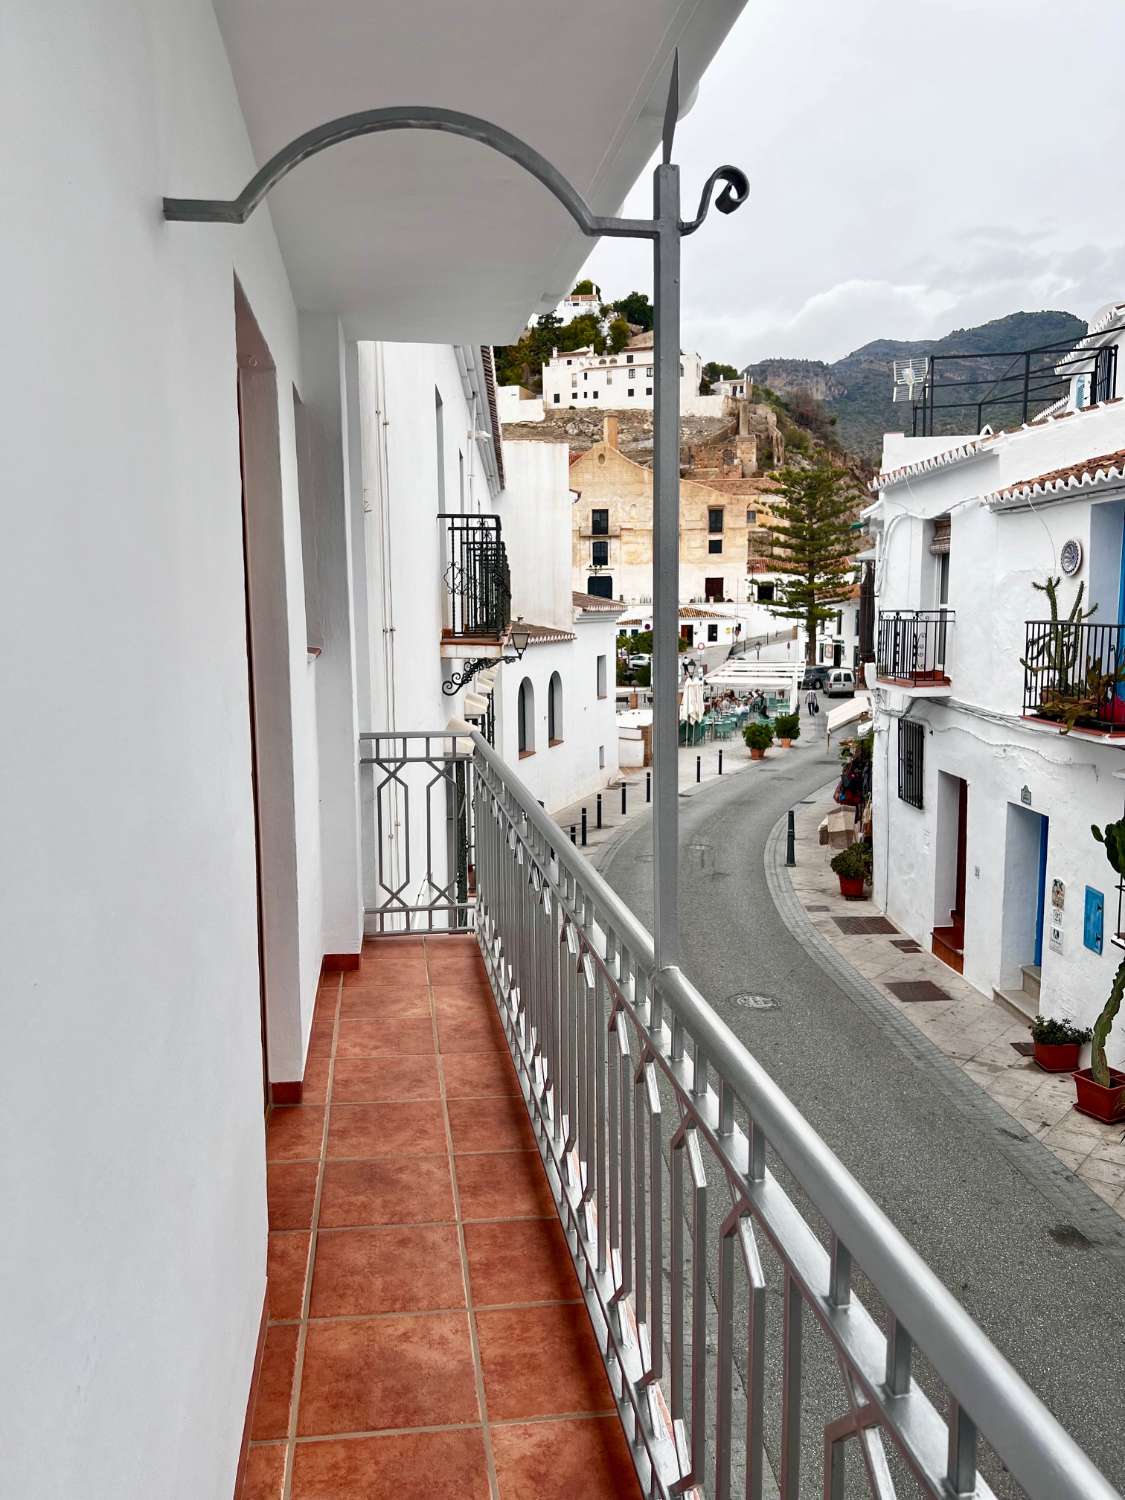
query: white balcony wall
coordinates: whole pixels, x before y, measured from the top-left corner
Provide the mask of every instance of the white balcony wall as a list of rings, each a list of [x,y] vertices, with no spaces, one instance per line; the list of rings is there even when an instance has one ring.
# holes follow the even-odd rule
[[[316,664],[307,658],[292,392],[300,383],[297,318],[267,211],[240,229],[164,223],[162,194],[234,190],[255,168],[212,7],[201,0],[143,6],[103,0],[94,5],[16,6],[5,14],[0,113],[6,138],[5,199],[12,205],[0,246],[7,300],[4,374],[6,531],[0,585],[14,628],[6,657],[2,918],[5,1048],[13,1066],[1,1101],[7,1231],[1,1263],[9,1301],[0,1387],[5,1420],[4,1492],[23,1497],[226,1497],[232,1490],[265,1284],[265,1200],[255,863],[236,374],[234,279],[240,281],[276,367],[280,510],[271,523],[280,545],[283,636],[270,658],[286,665],[284,679],[260,684],[287,711],[295,938],[278,973],[269,1034],[273,1077],[299,1077],[321,952]]]
[[[570,555],[573,496],[569,488],[569,445],[531,441],[508,441],[503,444],[506,484],[497,506],[512,571],[512,617],[522,616],[526,621],[571,631],[573,615]]]
[[[362,729],[373,731],[435,731],[463,712],[463,694],[444,696],[442,681],[463,662],[441,654],[441,632],[448,601],[444,573],[447,563],[446,522],[438,520],[439,512],[487,513],[496,509],[473,434],[487,429],[488,416],[466,389],[454,346],[363,342],[356,347],[356,409],[359,432],[360,493],[355,499],[362,526],[362,548],[355,557],[356,592],[365,596],[361,671],[367,678],[359,697]],[[415,765],[390,776],[385,769],[365,767],[360,776],[365,904],[372,908],[385,902],[389,888],[411,903],[427,902],[426,872],[441,886],[448,878],[444,825],[446,784],[427,766]],[[423,754],[421,742],[383,741],[382,754]]]

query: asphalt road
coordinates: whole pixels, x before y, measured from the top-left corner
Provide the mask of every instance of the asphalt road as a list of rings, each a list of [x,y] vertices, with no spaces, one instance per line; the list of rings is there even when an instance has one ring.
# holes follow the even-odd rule
[[[839,761],[817,747],[803,746],[753,772],[680,799],[683,969],[982,1328],[1118,1488],[1125,1487],[1125,1258],[1104,1206],[1036,1141],[974,1088],[966,1088],[921,1035],[913,1057],[903,1049],[901,1018],[863,1003],[781,916],[769,891],[763,862],[767,840],[779,816],[832,777]],[[602,862],[603,875],[648,925],[652,919],[651,833],[647,820],[620,841]],[[776,999],[778,1009],[747,1010],[732,998],[749,991]],[[1002,1493],[1015,1493],[987,1460],[982,1466]],[[807,1448],[815,1463],[816,1437],[810,1433]]]

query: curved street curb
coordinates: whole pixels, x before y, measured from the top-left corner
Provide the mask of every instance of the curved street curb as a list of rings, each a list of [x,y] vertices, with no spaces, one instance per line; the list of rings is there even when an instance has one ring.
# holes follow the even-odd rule
[[[869,980],[852,968],[811,922],[788,877],[783,851],[787,814],[781,814],[767,840],[764,855],[765,876],[770,895],[781,918],[823,970],[905,1055],[911,1065],[940,1078],[952,1105],[974,1125],[989,1132],[1006,1160],[1066,1216],[1066,1222],[1125,1269],[1125,1222],[1017,1120],[974,1083],[963,1070],[891,1006]],[[810,796],[818,799],[834,782],[812,792]]]

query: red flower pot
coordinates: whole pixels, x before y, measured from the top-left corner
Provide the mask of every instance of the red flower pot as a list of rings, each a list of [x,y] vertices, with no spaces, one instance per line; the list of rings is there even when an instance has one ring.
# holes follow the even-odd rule
[[[865,890],[865,880],[861,877],[838,875],[841,895],[846,899],[853,900],[860,900],[864,898]]]
[[[791,739],[786,737],[780,737],[780,746],[784,749],[790,748],[792,743]]]
[[[1077,1095],[1075,1107],[1078,1111],[1107,1123],[1112,1123],[1125,1117],[1125,1072],[1110,1068],[1110,1085],[1106,1087],[1095,1082],[1090,1068],[1073,1072]]]
[[[1051,1044],[1035,1041],[1033,1045],[1034,1049],[1034,1061],[1042,1070],[1053,1073],[1075,1072],[1078,1067],[1080,1044],[1076,1043]]]
[[[764,756],[764,750],[756,748],[751,748],[750,755],[752,760],[761,760]]]

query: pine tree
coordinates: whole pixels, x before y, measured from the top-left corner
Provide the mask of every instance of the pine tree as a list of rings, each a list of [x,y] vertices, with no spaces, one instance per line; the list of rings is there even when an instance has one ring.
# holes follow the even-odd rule
[[[774,476],[778,489],[769,492],[772,520],[769,524],[769,569],[780,575],[775,601],[770,607],[773,614],[801,622],[806,632],[806,662],[815,663],[817,627],[835,614],[835,606],[849,598],[853,584],[855,536],[851,528],[860,502],[847,471],[826,463],[808,469],[785,467]]]

